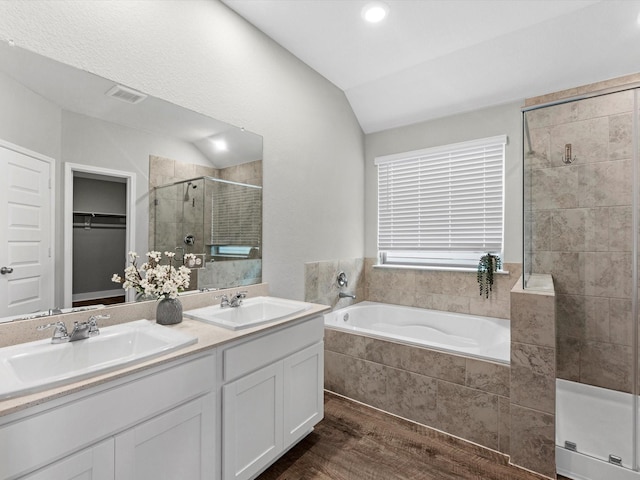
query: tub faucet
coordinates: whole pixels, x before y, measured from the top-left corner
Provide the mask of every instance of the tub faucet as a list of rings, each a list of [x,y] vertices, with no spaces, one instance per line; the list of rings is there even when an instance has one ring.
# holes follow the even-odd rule
[[[342,292],[339,292],[339,298],[351,298],[355,300],[356,298],[356,296],[355,295]]]

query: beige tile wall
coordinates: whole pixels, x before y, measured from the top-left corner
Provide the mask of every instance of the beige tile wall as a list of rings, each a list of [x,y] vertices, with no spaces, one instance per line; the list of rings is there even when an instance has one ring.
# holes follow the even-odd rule
[[[356,302],[365,300],[400,305],[510,319],[510,293],[511,289],[522,273],[522,265],[518,263],[506,263],[502,268],[508,273],[496,275],[492,293],[488,299],[480,295],[476,276],[476,272],[463,272],[428,270],[420,270],[401,268],[374,268],[377,259],[367,258],[312,262],[305,264],[305,300],[339,308],[355,303],[350,299],[340,299],[338,295],[340,291],[356,295]],[[349,285],[344,288],[337,287],[336,278],[340,271],[347,273]]]
[[[630,393],[632,386],[631,308],[632,266],[632,218],[631,177],[633,91],[626,91],[532,111],[526,113],[533,152],[525,153],[526,175],[530,176],[528,211],[524,215],[532,221],[531,263],[533,272],[552,274],[557,295],[557,347],[558,377]],[[571,143],[576,160],[568,166],[561,159],[566,143]]]
[[[480,295],[476,272],[466,272],[422,270],[395,268],[375,268],[376,260],[368,257],[365,261],[365,295],[367,300],[409,306],[510,319],[510,290],[523,271],[520,263],[506,263],[502,268],[509,273],[496,275],[492,293],[488,299]]]
[[[511,462],[551,478],[555,478],[556,345],[555,332],[555,297],[551,275],[546,275],[547,290],[524,290],[520,281],[516,282],[511,292],[511,346],[510,381],[511,443],[510,448]]]
[[[365,300],[364,262],[362,258],[305,263],[305,301],[327,305],[337,309]],[[337,281],[339,272],[346,272],[348,283],[346,287],[339,287]],[[338,297],[340,292],[356,295],[356,299]]]
[[[505,453],[509,452],[510,421],[509,416],[509,366],[375,339],[325,328],[325,385],[327,389],[389,412]]]

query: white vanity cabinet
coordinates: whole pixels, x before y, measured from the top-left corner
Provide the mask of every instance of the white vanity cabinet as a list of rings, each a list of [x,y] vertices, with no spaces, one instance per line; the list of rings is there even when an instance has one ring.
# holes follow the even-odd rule
[[[257,337],[230,346],[222,351],[224,385],[222,391],[222,464],[223,480],[244,480],[254,478],[314,427],[323,418],[323,347],[324,321],[320,315]]]
[[[0,479],[56,480],[79,479],[108,480],[173,480],[177,479],[202,480],[215,478],[215,354],[203,354],[166,364],[76,393],[0,418]]]

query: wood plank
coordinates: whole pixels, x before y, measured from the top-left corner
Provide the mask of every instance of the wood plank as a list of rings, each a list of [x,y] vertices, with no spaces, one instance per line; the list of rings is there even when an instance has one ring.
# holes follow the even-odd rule
[[[459,480],[539,480],[543,477],[508,464],[508,458],[501,454],[432,429],[385,413],[325,391],[325,417],[310,434],[261,475],[258,480]]]

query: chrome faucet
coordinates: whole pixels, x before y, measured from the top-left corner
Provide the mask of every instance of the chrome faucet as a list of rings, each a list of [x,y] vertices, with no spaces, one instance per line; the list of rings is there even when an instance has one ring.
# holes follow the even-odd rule
[[[225,294],[222,295],[213,297],[216,299],[220,298],[220,307],[223,308],[228,307],[229,305],[229,300],[227,295]]]
[[[231,307],[239,307],[242,303],[243,299],[246,298],[247,291],[239,291],[234,294],[231,299],[225,294],[215,297],[216,299],[220,298],[220,308]]]
[[[355,300],[356,298],[356,296],[355,295],[342,292],[339,292],[339,298],[351,298]]]
[[[229,301],[229,306],[232,307],[238,307],[242,305],[243,301],[246,297],[247,293],[246,291],[240,291],[235,293]]]
[[[99,335],[100,332],[97,323],[98,320],[106,319],[110,318],[110,315],[96,315],[90,317],[88,321],[84,322],[74,322],[74,327],[70,335],[63,321],[60,321],[43,325],[36,328],[40,331],[53,327],[54,331],[51,342],[55,344],[80,340]]]
[[[66,326],[61,320],[57,322],[39,326],[36,329],[39,331],[45,330],[49,328],[55,328],[51,341],[54,344],[68,342],[70,338],[67,331]]]

